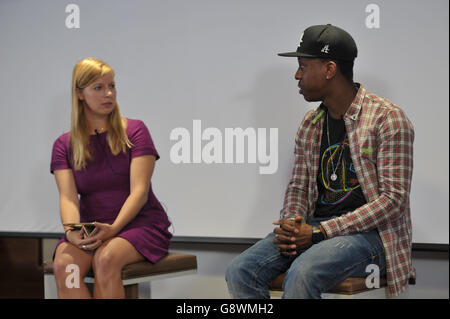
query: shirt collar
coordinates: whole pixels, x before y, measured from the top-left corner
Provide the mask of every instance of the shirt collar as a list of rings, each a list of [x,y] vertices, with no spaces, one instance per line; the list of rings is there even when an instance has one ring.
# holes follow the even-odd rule
[[[348,118],[352,120],[356,120],[361,109],[366,94],[366,90],[364,88],[361,83],[354,83],[358,86],[358,90],[356,94],[354,99],[344,115],[344,118]],[[327,110],[325,106],[324,106],[322,102],[319,107],[318,107],[313,115],[314,117],[312,123],[316,124],[321,117]]]
[[[365,99],[366,91],[363,86],[359,83],[354,83],[358,86],[358,90],[353,101],[348,109],[344,115],[344,117],[348,118],[352,120],[356,120],[361,110],[364,100]]]

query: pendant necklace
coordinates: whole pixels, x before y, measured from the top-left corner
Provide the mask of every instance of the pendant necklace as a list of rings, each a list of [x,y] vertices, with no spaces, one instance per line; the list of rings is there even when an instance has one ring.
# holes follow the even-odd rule
[[[341,145],[341,149],[336,167],[334,167],[334,163],[333,159],[331,159],[332,171],[332,173],[330,177],[333,182],[337,180],[338,176],[337,176],[336,172],[339,166],[344,147],[345,146]],[[327,110],[327,134],[328,144],[329,148],[331,146],[329,134],[329,123],[328,125],[329,119],[329,114]],[[344,141],[346,136],[346,134],[344,137]]]

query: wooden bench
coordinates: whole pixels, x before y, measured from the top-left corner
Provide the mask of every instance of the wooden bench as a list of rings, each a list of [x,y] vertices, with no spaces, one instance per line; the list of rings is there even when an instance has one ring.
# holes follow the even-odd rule
[[[385,298],[387,294],[387,282],[385,277],[381,277],[379,283],[379,288],[383,288],[385,289],[368,288],[366,284],[366,278],[354,277],[349,277],[342,282],[337,285],[326,292],[323,297],[328,298],[355,298],[355,295],[361,294],[365,298]],[[282,284],[285,278],[286,273],[282,273],[275,278],[272,282],[271,291],[276,292],[272,295],[279,295],[283,291]],[[415,279],[411,278],[409,281],[409,284],[415,284]],[[370,294],[364,294],[362,294],[370,291]]]
[[[197,261],[195,255],[179,253],[170,253],[155,264],[145,261],[138,262],[127,265],[122,269],[122,282],[124,286],[126,299],[135,299],[139,298],[138,284],[155,280],[170,278],[184,275],[195,274],[197,271]],[[46,299],[55,297],[51,290],[56,291],[56,285],[53,270],[53,265],[52,261],[44,261],[44,291]],[[96,281],[92,269],[83,280],[89,285]]]

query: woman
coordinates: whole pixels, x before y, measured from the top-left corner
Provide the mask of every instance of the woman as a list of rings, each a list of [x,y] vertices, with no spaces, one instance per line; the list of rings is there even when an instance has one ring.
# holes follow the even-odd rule
[[[116,90],[114,80],[114,70],[104,62],[93,58],[86,58],[79,62],[73,70],[72,89],[72,109],[71,130],[58,138],[53,145],[51,171],[55,176],[60,198],[60,212],[63,223],[95,222],[98,232],[90,238],[82,231],[65,226],[65,236],[58,242],[54,256],[54,270],[59,298],[124,298],[124,291],[121,279],[121,269],[127,264],[143,260],[155,263],[167,254],[171,235],[168,229],[170,223],[164,210],[153,193],[150,181],[156,161],[159,157],[147,128],[143,122],[122,117],[116,99]],[[66,285],[66,278],[73,272],[66,272],[66,266],[74,264],[79,267],[80,280],[79,288],[71,288]],[[92,297],[82,279],[92,266],[95,276],[95,283]]]

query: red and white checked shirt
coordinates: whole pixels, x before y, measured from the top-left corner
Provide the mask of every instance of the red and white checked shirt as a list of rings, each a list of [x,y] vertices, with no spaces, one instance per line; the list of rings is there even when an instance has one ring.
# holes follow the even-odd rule
[[[390,101],[367,92],[361,84],[354,100],[343,117],[349,140],[351,156],[355,170],[367,203],[353,211],[321,223],[328,238],[371,230],[377,228],[384,246],[386,259],[387,282],[391,296],[397,296],[404,291],[410,277],[415,278],[415,271],[411,259],[412,233],[409,199],[413,166],[413,151],[414,129],[404,112]],[[318,196],[317,176],[319,167],[320,148],[325,114],[321,108],[316,108],[306,114],[297,132],[295,143],[295,161],[291,179],[285,193],[284,206],[280,213],[281,219],[299,215],[306,219],[313,217]]]

